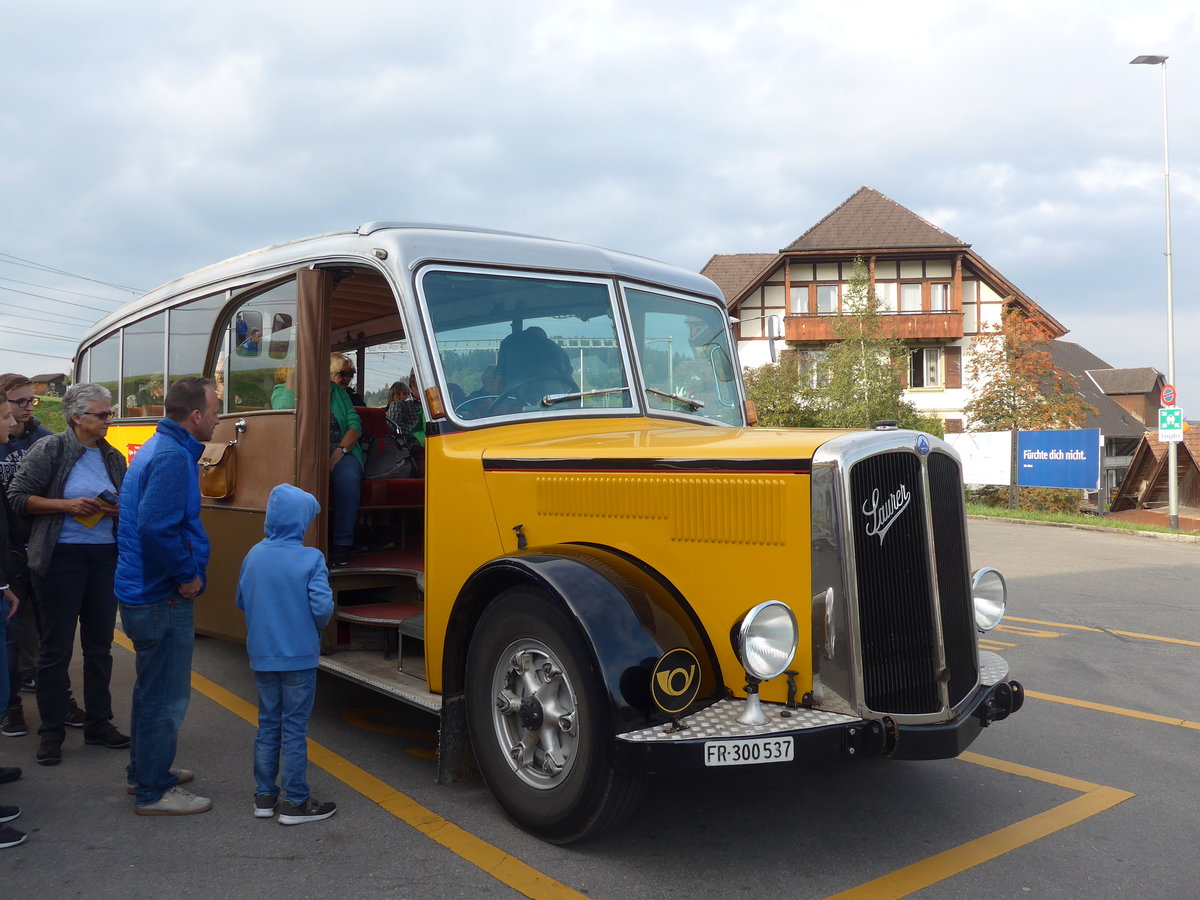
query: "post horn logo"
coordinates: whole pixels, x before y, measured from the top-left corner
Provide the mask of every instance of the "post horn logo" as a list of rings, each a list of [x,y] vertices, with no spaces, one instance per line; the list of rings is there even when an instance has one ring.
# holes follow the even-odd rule
[[[695,699],[700,685],[700,665],[696,656],[687,648],[676,648],[669,651],[660,658],[651,671],[651,687],[653,699],[657,706],[669,715],[676,715],[687,709]]]

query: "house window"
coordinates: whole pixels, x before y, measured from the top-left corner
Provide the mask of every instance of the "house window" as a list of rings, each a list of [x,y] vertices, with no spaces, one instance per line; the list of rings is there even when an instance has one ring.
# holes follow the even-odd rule
[[[894,282],[876,282],[875,287],[875,293],[879,301],[879,311],[883,313],[895,313],[897,309],[897,284]]]
[[[817,310],[819,314],[836,314],[838,311],[838,285],[834,284],[822,284],[817,286],[817,299],[818,303]]]
[[[922,348],[913,351],[910,358],[909,386],[913,388],[936,388],[942,386],[941,368],[942,358],[942,348]]]
[[[791,296],[790,305],[791,313],[797,315],[804,315],[809,313],[809,286],[805,284],[800,285],[791,287]]]
[[[900,312],[905,313],[920,312],[922,309],[922,286],[918,283],[907,283],[900,285]]]
[[[949,308],[949,295],[950,285],[946,283],[934,283],[930,285],[930,308],[932,312],[946,312]]]

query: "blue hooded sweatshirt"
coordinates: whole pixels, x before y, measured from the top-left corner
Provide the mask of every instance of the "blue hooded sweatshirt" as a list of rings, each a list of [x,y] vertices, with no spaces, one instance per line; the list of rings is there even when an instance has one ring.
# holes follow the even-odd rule
[[[317,668],[320,648],[320,630],[331,618],[334,607],[325,558],[320,550],[303,545],[303,534],[319,511],[319,504],[311,494],[289,484],[275,486],[269,495],[264,525],[265,539],[251,548],[241,567],[236,600],[237,606],[244,611],[248,631],[247,646],[252,671],[292,671]]]

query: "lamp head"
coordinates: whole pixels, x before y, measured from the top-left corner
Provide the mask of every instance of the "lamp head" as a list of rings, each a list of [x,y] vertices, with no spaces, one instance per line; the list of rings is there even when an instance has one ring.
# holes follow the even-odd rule
[[[1131,60],[1130,64],[1160,65],[1165,63],[1168,57],[1164,55],[1140,55]]]

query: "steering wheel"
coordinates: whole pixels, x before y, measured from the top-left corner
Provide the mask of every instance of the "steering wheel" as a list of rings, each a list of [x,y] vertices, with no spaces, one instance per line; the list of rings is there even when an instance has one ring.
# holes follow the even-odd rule
[[[455,412],[463,418],[474,418],[479,417],[479,413],[472,413],[468,411],[475,407],[482,407],[486,403],[493,403],[500,399],[499,395],[492,394],[490,395],[481,395],[469,398],[458,404],[455,408]],[[485,410],[483,415],[486,415],[491,408],[490,404]]]

